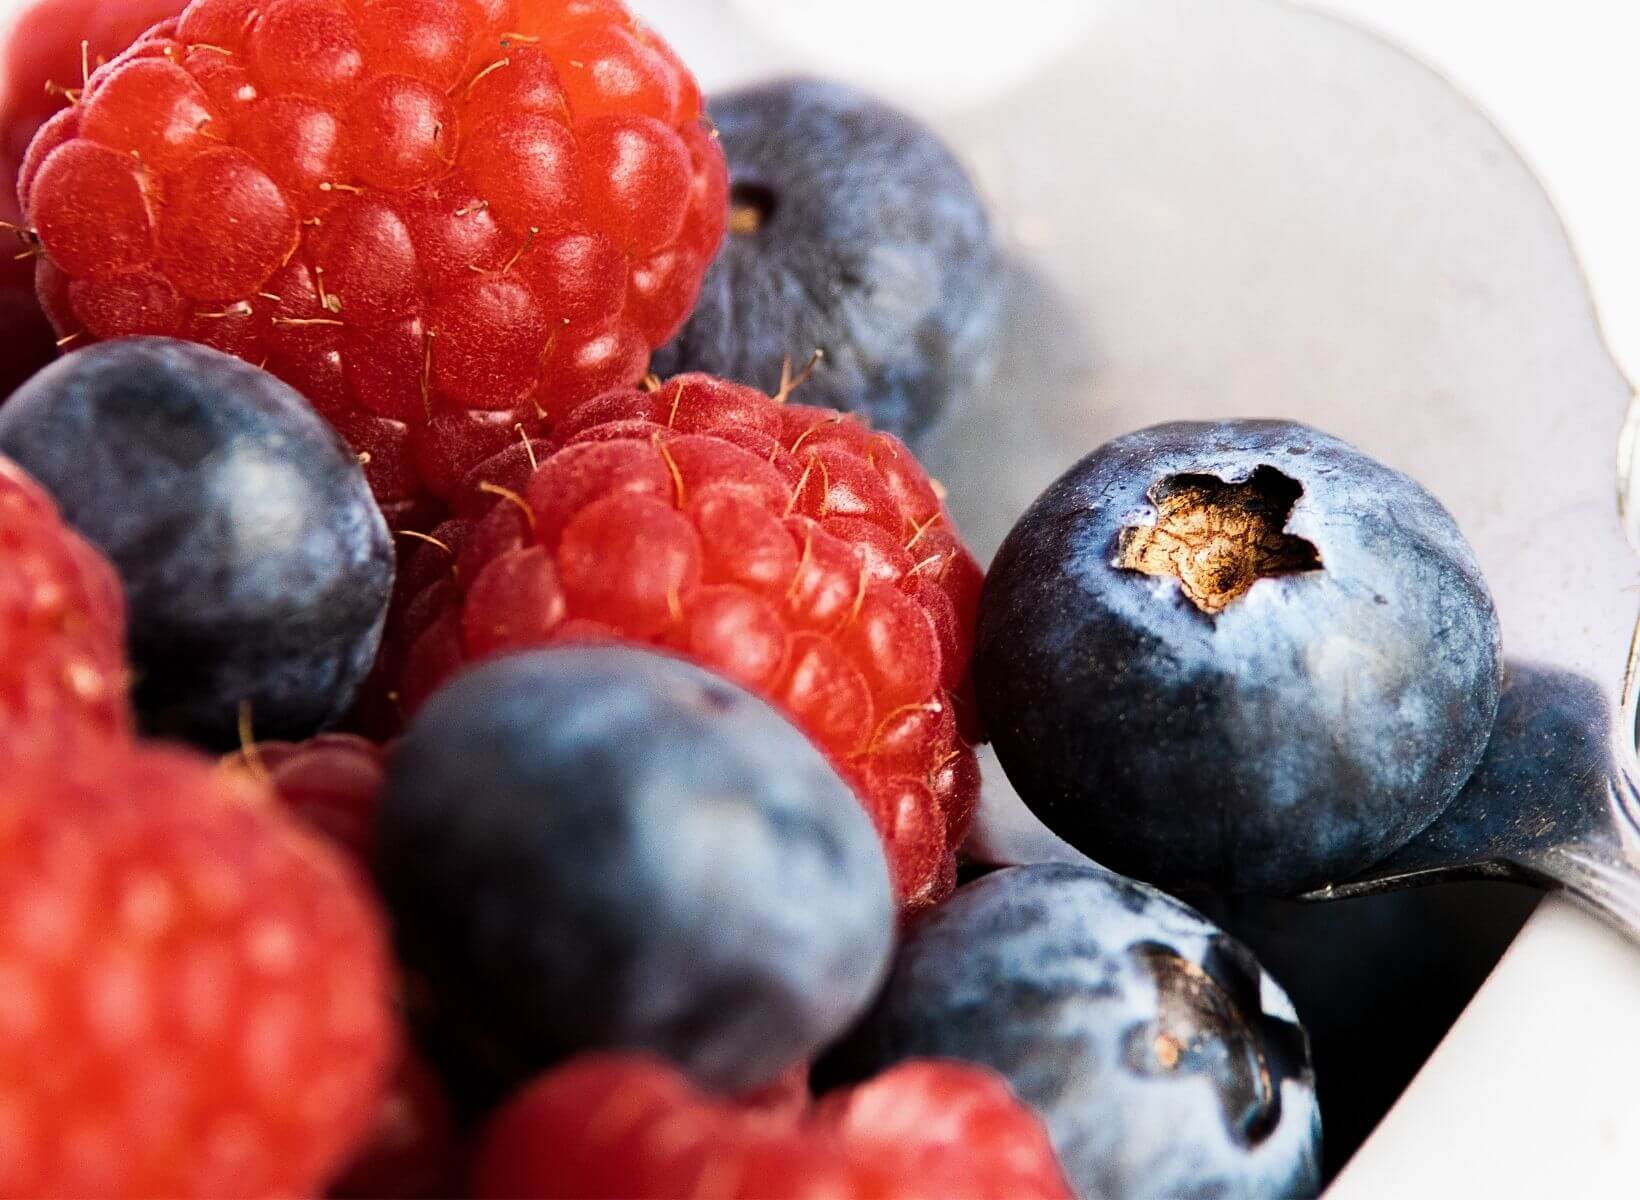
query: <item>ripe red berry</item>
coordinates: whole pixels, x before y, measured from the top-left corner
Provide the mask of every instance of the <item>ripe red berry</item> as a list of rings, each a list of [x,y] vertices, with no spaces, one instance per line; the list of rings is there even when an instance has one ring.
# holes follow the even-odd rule
[[[130,727],[126,677],[124,600],[117,576],[104,558],[62,522],[50,498],[10,461],[0,457],[0,741],[15,751],[29,745],[55,759],[64,756],[64,747],[76,733],[88,733],[95,738],[125,738]]]
[[[65,105],[84,81],[82,71],[94,69],[154,24],[181,11],[184,0],[40,0],[17,17],[0,70],[0,226],[21,224],[21,214],[16,201],[18,173],[29,145],[42,124]],[[0,336],[0,401],[55,356],[54,335],[34,292],[35,264],[26,254],[33,248],[29,238],[0,238]]]
[[[434,513],[471,468],[525,431],[540,431],[579,402],[641,378],[650,356],[685,320],[727,220],[723,154],[705,126],[697,85],[669,48],[614,0],[193,0],[178,22],[162,24],[92,77],[81,103],[40,132],[20,181],[26,218],[41,240],[40,296],[59,333],[99,339],[140,332],[196,339],[262,364],[294,385],[334,422],[363,458],[378,497],[396,521]]]
[[[374,843],[374,828],[385,766],[384,748],[364,738],[345,734],[324,734],[301,743],[263,742],[232,757],[231,762],[254,775],[263,774],[282,805],[366,865],[371,861]]]
[[[413,1051],[405,1051],[392,1082],[378,1106],[375,1124],[361,1150],[354,1156],[341,1178],[331,1185],[326,1194],[338,1200],[434,1200],[459,1194],[465,1148],[441,1080]]]
[[[149,28],[180,13],[187,0],[38,0],[21,12],[11,30],[0,76],[0,157],[19,164],[39,127],[74,98],[88,74],[125,49]]]
[[[525,1088],[492,1122],[478,1158],[473,1194],[496,1200],[514,1197],[645,1200],[708,1195],[726,1200],[779,1196],[799,1200],[1069,1200],[1070,1195],[1041,1122],[1016,1100],[1002,1079],[978,1067],[934,1061],[906,1063],[857,1088],[829,1096],[806,1114],[749,1109],[698,1093],[682,1075],[666,1064],[634,1056],[594,1056],[575,1061]]]
[[[654,391],[615,392],[580,407],[560,423],[553,446],[516,446],[480,468],[457,498],[459,512],[406,560],[379,676],[393,679],[406,713],[463,663],[504,651],[567,641],[615,637],[668,647],[776,702],[821,746],[859,794],[882,834],[903,903],[912,908],[940,900],[954,884],[954,851],[966,833],[978,792],[977,768],[955,694],[965,680],[982,571],[963,546],[931,481],[903,444],[837,412],[780,403],[756,390],[698,375],[680,377]]]
[[[61,758],[7,761],[0,777],[0,1014],[0,1194],[70,1196],[260,1196],[314,1194],[337,1171],[369,1126],[393,1052],[394,1032],[384,928],[354,868],[272,808],[269,796],[244,776],[180,752],[107,746]]]

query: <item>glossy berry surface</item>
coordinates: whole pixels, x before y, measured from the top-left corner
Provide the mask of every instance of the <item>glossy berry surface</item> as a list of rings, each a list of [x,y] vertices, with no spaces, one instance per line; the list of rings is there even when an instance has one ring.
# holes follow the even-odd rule
[[[511,656],[466,674],[431,699],[393,754],[378,824],[377,874],[392,914],[401,960],[429,1001],[425,1024],[462,1074],[507,1086],[583,1049],[628,1048],[664,1054],[710,1086],[741,1092],[767,1084],[834,1038],[867,1004],[886,967],[894,928],[887,869],[871,827],[843,782],[800,732],[758,699],[687,662],[633,647],[563,648]]]
[[[274,738],[304,738],[345,713],[377,650],[393,580],[394,548],[356,459],[339,438],[289,386],[239,360],[195,344],[143,337],[96,345],[70,355],[38,375],[0,409],[0,447],[51,491],[69,522],[108,556],[121,575],[130,607],[130,640],[138,712],[146,729],[218,749],[237,745],[246,714],[256,732]]]
[[[392,1055],[395,1035],[382,924],[360,879],[345,861],[269,807],[268,797],[244,779],[184,753],[106,746],[59,759],[7,761],[0,777],[0,854],[8,866],[0,883],[0,1126],[0,1193],[10,1196],[259,1196],[315,1194],[333,1176],[369,1126]]]
[[[907,1060],[938,1056],[995,1069],[1044,1118],[1070,1182],[1079,1196],[1163,1200],[1184,1196],[1222,1196],[1253,1200],[1314,1196],[1319,1188],[1320,1124],[1306,1039],[1286,997],[1248,952],[1192,910],[1147,886],[1090,866],[1045,864],[1000,870],[967,885],[907,935],[879,1002],[832,1064],[847,1077],[867,1077]]]
[[[263,742],[243,751],[232,758],[233,765],[263,777],[282,805],[308,825],[367,865],[372,860],[377,812],[385,774],[385,749],[362,737],[346,734],[323,734],[303,742]]]
[[[991,1073],[951,1062],[906,1064],[862,1086],[826,1097],[810,1111],[773,1116],[700,1093],[680,1073],[660,1062],[636,1057],[592,1056],[567,1065],[525,1088],[491,1123],[476,1166],[474,1195],[492,1200],[530,1197],[587,1200],[661,1200],[681,1196],[710,1196],[724,1200],[951,1200],[1069,1200],[1070,1196],[1038,1119]]]
[[[131,45],[148,29],[181,13],[187,0],[35,0],[23,8],[10,29],[0,73],[0,158],[20,166],[38,129],[51,117],[76,100],[88,74]],[[6,181],[10,192],[16,192],[16,165]]]
[[[267,367],[301,391],[364,456],[373,489],[396,525],[427,518],[475,463],[609,388],[634,383],[687,315],[726,218],[722,153],[702,120],[698,88],[668,47],[612,0],[194,0],[176,24],[162,24],[92,77],[80,104],[50,122],[35,141],[21,177],[25,217],[44,249],[37,276],[42,300],[60,335],[91,339],[153,333],[201,341]]]
[[[1285,421],[1165,424],[1118,438],[1082,460],[1046,491],[1014,528],[992,565],[981,610],[974,671],[980,706],[1011,783],[1051,830],[1105,865],[1175,890],[1287,892],[1341,878],[1378,860],[1430,824],[1450,802],[1481,759],[1497,708],[1501,671],[1498,619],[1473,552],[1445,508],[1417,483],[1325,433]]]
[[[955,852],[968,827],[980,782],[961,699],[982,572],[964,547],[932,482],[902,443],[840,413],[778,402],[755,390],[701,376],[682,376],[654,390],[614,393],[584,406],[561,423],[553,446],[516,446],[476,473],[462,517],[434,531],[442,545],[424,545],[409,556],[382,667],[407,712],[462,663],[517,648],[592,639],[640,641],[677,651],[774,702],[817,742],[861,797],[881,831],[903,902],[916,907],[950,892]]]
[[[1003,307],[1001,258],[983,202],[960,163],[933,132],[909,116],[839,84],[800,79],[763,84],[714,98],[710,111],[729,160],[731,227],[687,326],[654,360],[663,375],[696,370],[770,389],[780,384],[783,360],[805,361],[816,349],[825,354],[804,394],[804,401],[867,415],[874,425],[918,445],[970,388],[988,375],[996,357]]]
[[[21,228],[21,213],[17,201],[18,175],[30,143],[42,124],[68,104],[84,81],[84,74],[125,48],[151,26],[182,11],[183,0],[39,0],[20,14],[10,29],[0,73],[0,224],[0,331],[0,398],[9,393],[56,357],[55,335],[35,293],[33,243],[29,238],[4,236],[4,224]]]
[[[16,752],[26,747],[55,759],[80,731],[99,739],[122,739],[132,726],[126,684],[124,603],[117,577],[106,559],[63,522],[49,496],[15,464],[0,456],[0,742]]]

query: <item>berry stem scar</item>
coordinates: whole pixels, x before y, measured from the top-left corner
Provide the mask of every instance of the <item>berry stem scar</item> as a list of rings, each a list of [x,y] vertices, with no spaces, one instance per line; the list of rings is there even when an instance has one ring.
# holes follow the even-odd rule
[[[1219,615],[1261,579],[1320,570],[1323,566],[1316,546],[1283,530],[1302,491],[1301,484],[1269,466],[1259,466],[1245,482],[1227,482],[1207,474],[1179,474],[1158,482],[1147,494],[1158,514],[1154,526],[1131,526],[1121,531],[1116,567],[1152,576],[1170,576],[1178,579],[1185,595],[1203,614]]]

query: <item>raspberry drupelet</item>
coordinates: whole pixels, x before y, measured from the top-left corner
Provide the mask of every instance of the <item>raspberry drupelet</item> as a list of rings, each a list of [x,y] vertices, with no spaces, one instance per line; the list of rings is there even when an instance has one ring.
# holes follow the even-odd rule
[[[0,457],[0,741],[15,751],[28,746],[55,759],[76,735],[123,740],[131,727],[125,654],[125,607],[119,581],[110,563],[63,522],[50,498],[12,462]]]
[[[1068,1200],[1071,1195],[1040,1119],[1015,1098],[1001,1078],[984,1069],[954,1062],[909,1061],[856,1088],[826,1096],[817,1105],[789,1112],[747,1107],[700,1093],[673,1067],[637,1055],[588,1056],[549,1073],[519,1093],[492,1121],[479,1154],[472,1194],[492,1200],[517,1197],[641,1200],[708,1195],[726,1200],[751,1200],[773,1196],[804,1200]]]
[[[0,1196],[290,1196],[318,1194],[368,1136],[391,1066],[397,1037],[383,925],[360,874],[343,858],[281,814],[265,791],[241,775],[189,754],[107,743],[55,758],[0,759],[0,980]]]
[[[903,443],[837,411],[787,404],[742,385],[694,374],[593,400],[559,422],[552,444],[516,444],[476,471],[457,500],[458,515],[403,559],[397,605],[378,670],[406,715],[463,663],[506,651],[577,640],[620,639],[669,648],[752,690],[780,707],[821,747],[862,799],[882,835],[903,906],[916,909],[944,898],[955,884],[955,855],[976,804],[979,778],[962,701],[982,573],[953,528],[936,488]]]
[[[39,127],[58,111],[76,100],[89,74],[130,45],[149,28],[180,13],[187,0],[35,0],[20,13],[7,41],[0,81],[0,159],[19,165]],[[8,182],[15,191],[15,169]]]
[[[0,230],[22,231],[21,216],[16,200],[18,173],[31,140],[46,120],[76,97],[88,73],[157,22],[180,13],[184,0],[39,0],[21,13],[10,33],[0,67]],[[55,357],[54,336],[34,291],[33,241],[25,235],[16,239],[0,237],[0,326],[0,400]]]
[[[642,378],[650,356],[686,319],[726,221],[726,170],[693,79],[668,47],[615,0],[195,0],[176,22],[165,22],[92,76],[78,104],[51,119],[32,144],[19,181],[26,223],[40,242],[37,287],[54,327],[71,341],[144,333],[196,339],[263,365],[292,384],[336,425],[359,454],[390,521],[407,526],[433,519],[470,469],[524,432],[538,433],[582,401]]]
[[[273,741],[257,743],[228,758],[228,763],[264,780],[285,808],[366,866],[372,861],[376,820],[385,768],[386,749],[364,738],[346,734],[323,734],[299,743]]]

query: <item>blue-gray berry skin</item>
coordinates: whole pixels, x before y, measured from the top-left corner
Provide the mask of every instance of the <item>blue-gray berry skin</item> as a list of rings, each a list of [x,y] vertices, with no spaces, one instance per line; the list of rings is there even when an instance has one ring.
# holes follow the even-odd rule
[[[378,870],[404,963],[425,986],[434,1036],[481,1086],[518,1080],[578,1051],[620,1047],[659,1053],[682,1065],[706,1086],[733,1092],[759,1087],[836,1037],[869,1002],[886,969],[895,923],[888,871],[873,825],[848,787],[803,735],[760,700],[691,664],[632,647],[554,649],[502,659],[462,675],[427,702],[392,758],[378,825]]]
[[[709,106],[727,156],[731,180],[732,228],[705,282],[695,313],[679,336],[656,355],[654,369],[663,375],[700,370],[775,392],[787,357],[800,368],[817,348],[826,356],[799,394],[803,402],[867,415],[876,427],[917,444],[993,365],[1000,334],[1003,294],[1000,256],[983,202],[961,165],[931,131],[908,116],[840,84],[787,79],[719,96]]]
[[[1028,805],[1055,832],[1101,863],[1172,890],[1292,892],[1346,877],[1402,846],[1444,811],[1480,760],[1497,710],[1501,673],[1498,621],[1474,555],[1449,514],[1421,486],[1330,436],[1288,421],[1165,424],[1118,438],[1086,457],[1044,493],[1010,533],[989,573],[979,614],[975,666],[978,701],[1004,768]]]
[[[1320,1122],[1306,1040],[1287,998],[1247,951],[1186,906],[1143,884],[1088,866],[1043,864],[1001,870],[967,885],[907,934],[885,988],[871,1012],[826,1067],[842,1077],[863,1077],[911,1057],[947,1057],[992,1067],[1043,1117],[1071,1184],[1082,1200],[1178,1200],[1183,1197],[1258,1200],[1314,1195],[1319,1188]]]
[[[0,407],[0,447],[53,494],[66,519],[111,559],[126,589],[137,711],[146,731],[221,749],[235,745],[243,706],[258,737],[299,741],[342,717],[375,657],[392,588],[395,560],[391,539],[356,457],[296,391],[263,371],[203,346],[156,337],[105,342],[74,353],[42,371]]]

